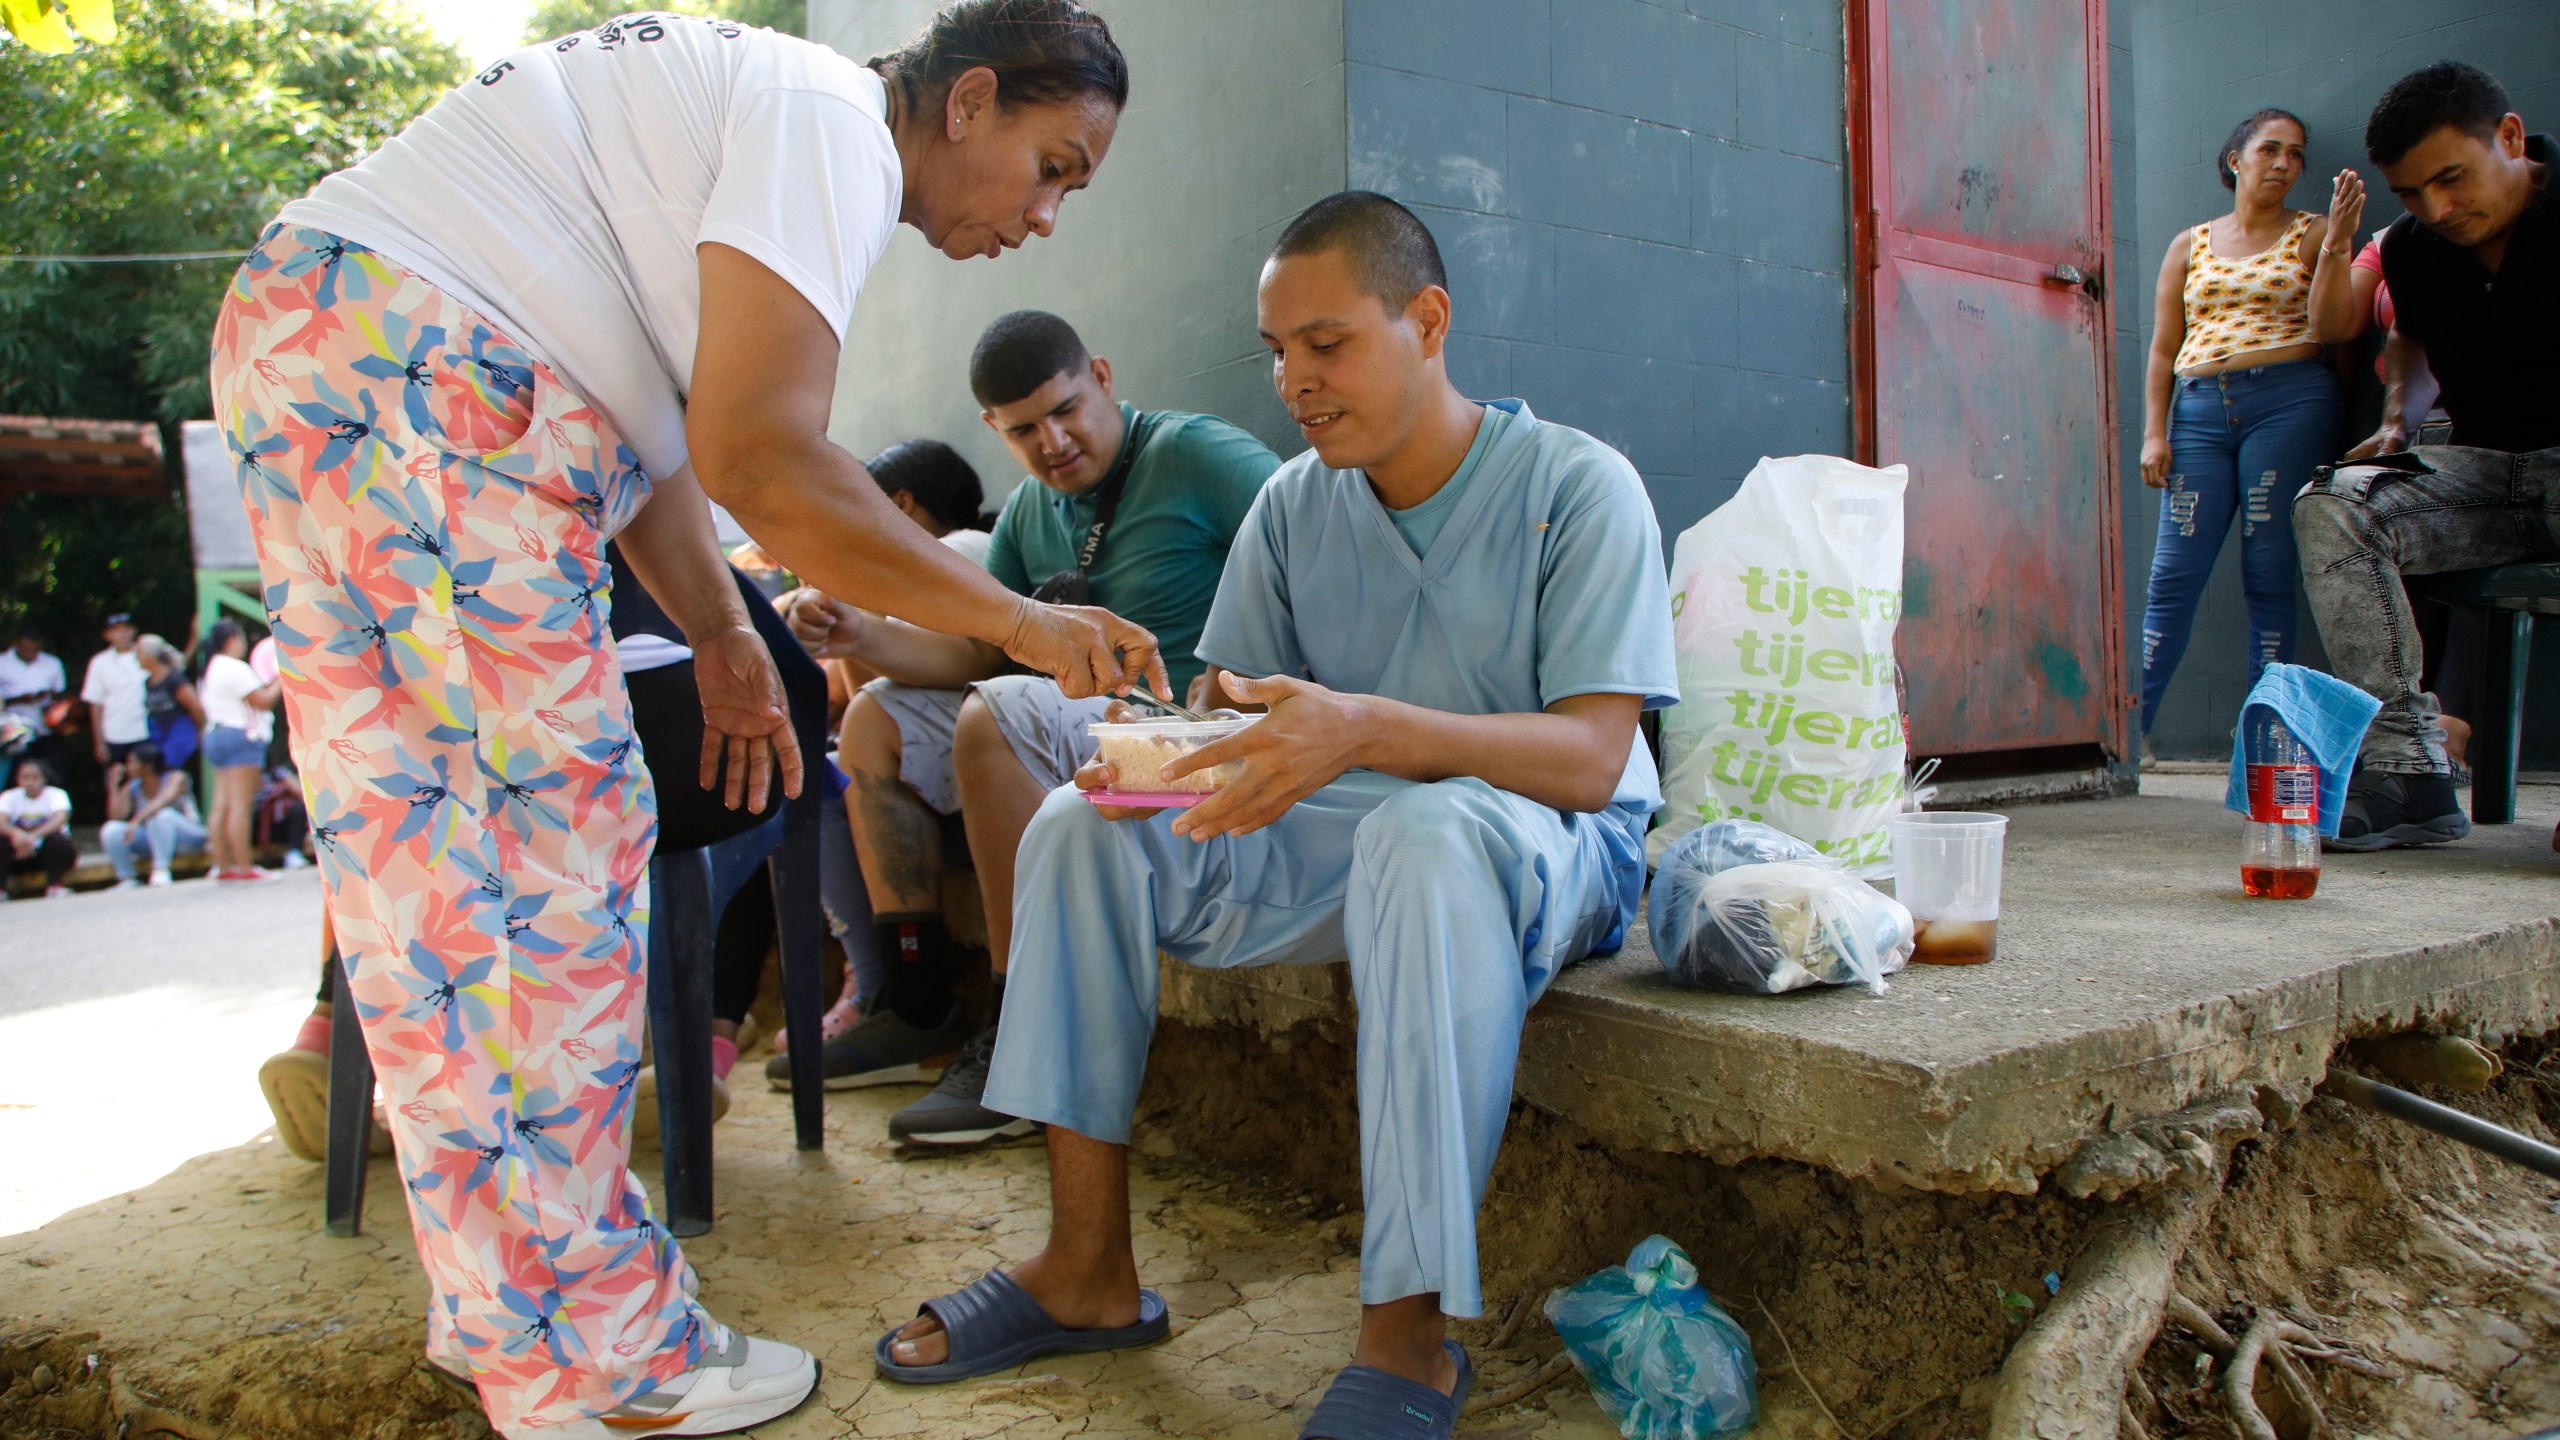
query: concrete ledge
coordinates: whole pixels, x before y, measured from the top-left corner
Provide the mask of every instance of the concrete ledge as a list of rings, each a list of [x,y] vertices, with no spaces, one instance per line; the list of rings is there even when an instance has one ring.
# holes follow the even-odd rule
[[[2524,818],[2453,847],[2328,858],[2319,895],[2304,902],[2250,901],[2237,888],[2238,820],[2207,799],[2154,797],[2023,808],[2012,814],[1999,959],[1981,968],[1909,970],[1881,998],[1845,989],[1747,998],[1686,990],[1664,978],[1641,930],[1622,953],[1571,969],[1533,1013],[1523,1039],[1518,1094],[1623,1146],[1741,1159],[1773,1156],[1945,1193],[2031,1192],[2089,1138],[2165,1115],[2205,1098],[2264,1085],[2304,1093],[2343,1040],[2418,1026],[2493,1039],[2560,1029],[2560,858],[2548,848],[2560,796],[2538,789],[2519,798]],[[1204,972],[1167,961],[1162,1013],[1197,1026],[1243,1026],[1280,1041],[1301,1030],[1347,1038],[1355,1025],[1342,966]]]

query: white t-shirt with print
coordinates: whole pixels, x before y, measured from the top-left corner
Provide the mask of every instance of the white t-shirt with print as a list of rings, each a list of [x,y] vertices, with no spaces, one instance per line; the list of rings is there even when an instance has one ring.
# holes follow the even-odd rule
[[[700,17],[643,12],[508,55],[467,81],[361,163],[331,176],[281,212],[283,223],[320,228],[377,250],[481,312],[549,364],[615,427],[651,476],[671,475],[687,458],[682,414],[699,332],[698,244],[715,241],[742,250],[794,286],[842,338],[861,285],[895,230],[903,188],[879,76],[831,49],[799,38]]]
[[[252,666],[243,659],[217,654],[208,661],[199,693],[209,725],[229,726],[243,731],[250,740],[263,741],[272,737],[272,710],[261,710],[246,703],[246,697],[263,686]]]
[[[47,786],[37,796],[29,796],[22,786],[10,785],[5,792],[0,792],[0,819],[21,830],[34,830],[53,816],[68,814],[73,807],[67,793],[59,787]]]

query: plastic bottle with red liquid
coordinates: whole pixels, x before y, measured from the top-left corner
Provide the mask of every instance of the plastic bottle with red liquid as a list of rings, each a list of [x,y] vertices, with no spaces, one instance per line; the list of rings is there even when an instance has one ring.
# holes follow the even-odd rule
[[[2309,752],[2272,711],[2261,707],[2248,713],[2244,758],[2248,803],[2241,867],[2243,890],[2253,898],[2308,898],[2316,891],[2322,863],[2318,807],[2318,770]]]

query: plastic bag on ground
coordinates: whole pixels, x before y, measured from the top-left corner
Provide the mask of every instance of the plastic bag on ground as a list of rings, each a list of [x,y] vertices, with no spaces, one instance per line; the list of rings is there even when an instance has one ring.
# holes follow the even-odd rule
[[[1721,820],[1691,831],[1665,853],[1648,901],[1653,945],[1666,973],[1684,983],[1737,993],[1774,994],[1819,984],[1861,984],[1881,994],[1885,976],[1904,968],[1912,949],[1914,928],[1906,907],[1852,876],[1810,845],[1757,822]]]
[[[1624,1266],[1614,1266],[1550,1294],[1543,1309],[1593,1393],[1628,1440],[1702,1440],[1744,1433],[1757,1419],[1756,1368],[1749,1337],[1701,1286],[1695,1265],[1677,1243],[1655,1234],[1636,1246]]]

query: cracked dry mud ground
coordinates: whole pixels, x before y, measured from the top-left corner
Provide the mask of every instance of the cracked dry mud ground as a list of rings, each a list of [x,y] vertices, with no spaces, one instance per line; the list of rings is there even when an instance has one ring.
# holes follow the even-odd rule
[[[755,1433],[771,1440],[906,1436],[1290,1436],[1348,1349],[1356,1308],[1357,1224],[1248,1196],[1169,1158],[1142,1159],[1133,1180],[1141,1273],[1166,1295],[1177,1325],[1165,1345],[1110,1357],[1062,1357],[992,1381],[919,1390],[877,1382],[868,1357],[874,1337],[923,1299],[1036,1250],[1045,1232],[1045,1165],[1037,1145],[901,1161],[882,1139],[887,1115],[917,1092],[898,1088],[830,1096],[827,1151],[803,1156],[790,1148],[788,1098],[745,1079],[719,1137],[717,1225],[685,1246],[703,1279],[703,1298],[724,1321],[805,1345],[821,1357],[826,1377],[812,1405]],[[321,1173],[268,1139],[194,1159],[161,1180],[0,1243],[0,1435],[58,1437],[114,1434],[114,1381],[142,1399],[248,1437],[414,1440],[487,1435],[476,1413],[416,1368],[425,1291],[389,1162],[373,1162],[365,1235],[337,1240],[321,1232]],[[1571,1379],[1532,1401],[1469,1425],[1470,1435],[1598,1440],[1616,1433]],[[1532,1331],[1509,1356],[1484,1360],[1492,1384],[1524,1371],[1556,1343]],[[60,1378],[41,1396],[24,1379],[39,1362]],[[657,1153],[641,1151],[638,1172],[654,1182]],[[87,1356],[107,1362],[90,1381]]]
[[[1141,1270],[1172,1304],[1176,1332],[1164,1346],[1107,1357],[1056,1357],[989,1381],[921,1390],[878,1383],[867,1360],[873,1338],[917,1302],[1036,1249],[1045,1227],[1044,1163],[1036,1146],[928,1159],[896,1159],[881,1136],[909,1088],[831,1095],[827,1152],[792,1151],[787,1099],[747,1078],[719,1135],[719,1224],[686,1246],[722,1319],[813,1348],[828,1370],[816,1402],[756,1433],[776,1440],[902,1436],[1290,1437],[1348,1348],[1355,1311],[1357,1224],[1345,1054],[1322,1042],[1280,1053],[1236,1036],[1169,1026],[1160,1037],[1133,1183]],[[424,1288],[388,1162],[374,1162],[367,1236],[338,1241],[320,1231],[321,1175],[267,1139],[199,1157],[152,1183],[0,1241],[0,1437],[115,1436],[118,1415],[156,1406],[185,1433],[236,1440],[474,1440],[489,1433],[475,1410],[417,1369]],[[1893,1191],[1792,1165],[1608,1152],[1563,1121],[1516,1108],[1484,1221],[1486,1290],[1496,1308],[1613,1260],[1650,1229],[1680,1238],[1756,1342],[1767,1440],[1966,1440],[1981,1433],[1991,1378],[2014,1328],[2009,1303],[2038,1299],[2041,1275],[2064,1268],[2092,1211],[2052,1195],[1971,1199]],[[2322,1402],[2343,1435],[2414,1440],[2509,1440],[2560,1420],[2560,1187],[2323,1100],[2290,1129],[2245,1147],[2216,1215],[2181,1269],[2180,1286],[2236,1328],[2258,1304],[2300,1312],[2400,1370],[2392,1383],[2321,1371]],[[2172,1328],[2147,1356],[2152,1435],[2222,1438],[2234,1434],[2191,1338]],[[2560,1045],[2511,1046],[2509,1073],[2487,1097],[2436,1097],[2544,1137],[2560,1128]],[[1471,1418],[1465,1440],[1603,1440],[1617,1433],[1570,1376],[1524,1403]],[[1490,1349],[1491,1324],[1460,1325],[1489,1389],[1529,1372],[1557,1343],[1534,1319],[1506,1350]],[[1805,1365],[1800,1377],[1754,1297],[1765,1299]],[[1808,1380],[1843,1421],[1837,1430],[1813,1407]]]

